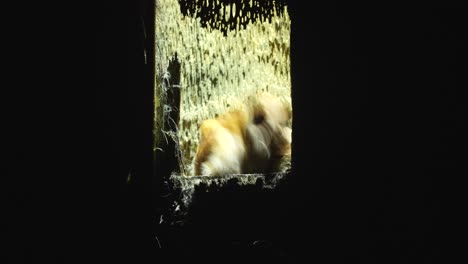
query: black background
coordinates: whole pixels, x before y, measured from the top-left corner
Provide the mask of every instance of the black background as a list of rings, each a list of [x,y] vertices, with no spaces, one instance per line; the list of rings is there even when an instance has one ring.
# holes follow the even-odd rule
[[[466,30],[462,28],[464,15],[462,2],[425,3],[420,5],[328,2],[321,4],[298,1],[289,5],[292,22],[291,48],[292,94],[294,111],[293,138],[293,175],[291,188],[277,233],[289,260],[293,261],[305,257],[308,262],[337,263],[356,261],[363,263],[444,263],[455,257],[467,258],[462,253],[467,249],[464,205],[465,191],[460,181],[466,176],[466,134],[463,130],[466,104],[466,61],[462,50],[466,45]],[[32,259],[72,261],[77,259],[145,263],[159,260],[177,262],[185,257],[169,248],[159,248],[153,236],[159,234],[152,215],[157,214],[159,185],[153,180],[151,158],[152,90],[148,89],[147,69],[142,63],[141,16],[148,17],[147,1],[108,2],[100,7],[91,7],[71,19],[78,23],[62,28],[68,14],[64,11],[45,23],[30,23],[30,33],[20,46],[12,45],[12,50],[33,58],[31,64],[14,63],[11,68],[19,65],[20,74],[11,90],[20,101],[4,111],[7,115],[6,159],[8,180],[4,188],[9,199],[7,215],[12,264]],[[189,260],[198,261],[223,256],[208,253]],[[125,181],[130,170],[135,171],[130,185]],[[42,43],[47,37],[42,32],[50,33],[52,42]],[[28,81],[28,96],[20,87]],[[42,69],[49,60],[53,68]]]

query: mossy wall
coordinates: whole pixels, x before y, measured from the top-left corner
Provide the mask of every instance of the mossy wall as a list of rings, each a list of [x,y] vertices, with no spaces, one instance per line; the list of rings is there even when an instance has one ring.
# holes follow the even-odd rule
[[[202,121],[223,113],[228,109],[242,104],[247,96],[261,90],[268,91],[284,100],[291,110],[290,53],[290,20],[286,7],[278,13],[276,7],[265,11],[269,12],[269,19],[260,16],[256,17],[252,12],[244,12],[234,4],[228,4],[223,1],[200,1],[204,2],[215,2],[218,14],[211,14],[211,19],[221,21],[236,17],[239,25],[232,29],[232,23],[226,25],[226,29],[221,22],[203,23],[200,17],[183,15],[178,0],[157,0],[156,4],[155,45],[156,60],[155,98],[156,109],[155,132],[161,128],[160,111],[171,111],[166,106],[161,106],[158,98],[163,92],[163,77],[166,73],[169,60],[176,52],[181,64],[181,99],[179,129],[177,135],[183,155],[182,175],[191,175],[193,171],[192,165],[198,142],[199,135],[198,130]],[[254,5],[258,2],[244,1],[246,5]],[[272,0],[271,7],[276,4]]]

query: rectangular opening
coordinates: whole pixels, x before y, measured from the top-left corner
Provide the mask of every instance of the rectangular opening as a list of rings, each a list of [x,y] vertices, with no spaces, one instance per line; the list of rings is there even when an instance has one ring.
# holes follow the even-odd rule
[[[175,173],[182,176],[201,175],[195,171],[195,162],[201,136],[200,128],[204,120],[219,118],[236,109],[241,109],[247,112],[247,122],[256,122],[250,114],[254,105],[263,104],[267,94],[286,108],[287,120],[281,125],[288,129],[285,137],[291,142],[290,134],[292,111],[290,69],[290,18],[284,1],[244,1],[210,0],[206,1],[186,0],[156,0],[155,42],[155,60],[156,64],[155,93],[155,136],[154,147],[155,155],[171,155],[175,161],[173,165]],[[278,162],[273,172],[281,172],[290,169],[290,149]],[[267,132],[268,136],[250,137],[264,145],[268,149],[268,155],[273,156],[272,148],[267,141],[277,136],[272,134],[279,132]],[[241,170],[241,173],[267,173],[263,169],[250,168]],[[270,128],[257,131],[265,131],[277,125],[274,117]],[[276,111],[273,106],[269,114],[276,115]],[[168,148],[174,148],[174,153],[168,154]],[[249,140],[240,144],[255,144]],[[228,149],[224,154],[235,153]]]

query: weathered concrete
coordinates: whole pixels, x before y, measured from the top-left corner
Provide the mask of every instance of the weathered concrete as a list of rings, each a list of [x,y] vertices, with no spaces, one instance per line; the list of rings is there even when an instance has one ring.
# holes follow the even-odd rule
[[[240,191],[249,189],[255,192],[274,191],[284,180],[288,176],[289,172],[277,172],[279,173],[261,174],[235,174],[219,176],[192,176],[188,177],[175,174],[171,175],[169,180],[169,184],[171,191],[170,200],[170,208],[165,217],[169,224],[174,225],[183,224],[193,202],[194,196],[198,193],[216,193],[229,192],[235,190]]]

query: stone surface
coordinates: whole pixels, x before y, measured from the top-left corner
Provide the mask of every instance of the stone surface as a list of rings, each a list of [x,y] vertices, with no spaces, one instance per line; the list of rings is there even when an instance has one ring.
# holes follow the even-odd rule
[[[194,198],[197,194],[201,195],[204,193],[218,193],[222,194],[224,192],[228,193],[233,191],[241,193],[244,191],[256,193],[269,192],[273,191],[282,183],[290,172],[277,172],[279,173],[259,174],[237,174],[218,176],[182,176],[174,174],[169,178],[169,185],[171,190],[170,201],[170,207],[164,219],[171,225],[183,224],[190,211],[191,207],[194,202]]]

